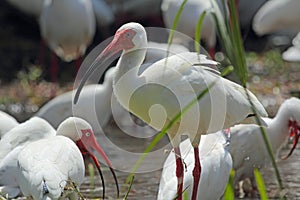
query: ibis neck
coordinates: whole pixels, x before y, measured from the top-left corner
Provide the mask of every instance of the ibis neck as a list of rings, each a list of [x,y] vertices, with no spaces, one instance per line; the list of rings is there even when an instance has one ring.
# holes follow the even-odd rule
[[[121,57],[118,62],[116,69],[116,71],[113,84],[113,90],[115,95],[122,106],[128,109],[128,104],[132,94],[134,93],[134,91],[144,83],[145,83],[144,79],[138,75],[139,68],[141,65],[145,57],[146,52],[146,48],[140,48],[140,49],[128,52],[124,51],[121,56]]]
[[[138,75],[138,70],[141,65],[142,64],[146,54],[146,48],[144,49],[141,48],[141,49],[130,51],[129,52],[125,51],[124,50],[118,62],[117,67],[116,74],[114,80],[114,82],[118,81],[121,78],[129,72],[136,76],[137,79]]]

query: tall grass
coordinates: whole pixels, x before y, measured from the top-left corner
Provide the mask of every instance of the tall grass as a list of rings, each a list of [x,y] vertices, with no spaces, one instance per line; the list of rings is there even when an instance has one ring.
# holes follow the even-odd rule
[[[234,67],[235,72],[245,90],[247,95],[253,111],[256,117],[256,121],[258,125],[260,125],[261,132],[275,172],[276,178],[281,191],[283,187],[280,175],[274,156],[273,152],[266,133],[258,117],[257,113],[251,100],[250,100],[248,91],[246,89],[247,78],[248,78],[247,72],[247,68],[245,56],[244,49],[242,42],[242,38],[240,32],[239,22],[238,20],[237,11],[234,0],[229,0],[228,2],[230,15],[228,16],[226,12],[225,6],[223,3],[223,8],[221,8],[225,14],[225,17],[223,17],[219,7],[214,0],[211,0],[214,8],[214,12],[212,12],[212,18],[216,25],[218,35],[225,53],[228,59]],[[262,189],[258,191],[263,191],[265,188],[261,188]]]

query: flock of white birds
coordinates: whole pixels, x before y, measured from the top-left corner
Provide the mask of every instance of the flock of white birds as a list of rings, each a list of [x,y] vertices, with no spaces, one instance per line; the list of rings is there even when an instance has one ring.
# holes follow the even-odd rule
[[[293,152],[300,136],[300,99],[293,97],[283,102],[274,118],[269,118],[264,108],[254,94],[234,82],[222,77],[216,69],[218,63],[202,55],[190,51],[187,47],[177,44],[171,45],[169,57],[164,54],[168,44],[148,42],[146,30],[141,24],[130,22],[120,27],[115,34],[113,39],[94,61],[84,75],[77,89],[58,96],[47,103],[31,118],[21,123],[6,113],[0,111],[0,194],[12,198],[23,195],[35,199],[79,199],[77,191],[84,180],[85,170],[83,155],[89,155],[95,163],[102,178],[104,198],[105,194],[104,182],[98,159],[93,155],[95,151],[101,155],[115,178],[114,167],[97,141],[97,134],[93,130],[104,130],[112,116],[118,125],[135,127],[134,117],[130,117],[129,111],[149,126],[150,131],[159,131],[165,129],[178,113],[203,91],[210,86],[209,93],[199,100],[175,123],[168,129],[167,133],[173,148],[163,166],[157,199],[165,200],[177,198],[181,200],[184,191],[192,200],[201,199],[221,199],[229,178],[230,170],[235,169],[234,184],[241,187],[244,180],[249,178],[253,187],[256,185],[253,172],[254,168],[263,168],[271,162],[261,134],[261,127],[255,123],[253,108],[260,119],[269,139],[273,151],[276,156],[290,137],[294,139],[293,147],[288,156]],[[36,17],[39,21],[42,37],[53,51],[65,61],[71,61],[85,54],[86,49],[93,39],[95,33],[96,23],[102,25],[113,23],[114,13],[104,0],[27,0],[22,2],[15,0],[6,0],[21,10]],[[259,36],[286,29],[300,30],[299,16],[300,0],[271,0],[263,4],[253,19],[253,29]],[[204,0],[188,0],[178,25],[179,31],[193,37],[197,20],[203,11],[212,12],[211,2]],[[115,54],[122,53],[116,65],[106,71],[103,84],[84,85],[92,73],[101,66]],[[161,9],[165,25],[170,28],[182,1],[174,0],[162,0]],[[212,20],[208,16],[204,19],[202,38],[206,43],[208,51],[212,56],[216,43],[216,34]],[[299,35],[293,41],[293,46],[281,55],[288,61],[300,61]],[[187,135],[188,139],[181,142],[181,135]],[[117,195],[119,195],[118,183],[116,179]],[[248,94],[254,106],[249,103]]]

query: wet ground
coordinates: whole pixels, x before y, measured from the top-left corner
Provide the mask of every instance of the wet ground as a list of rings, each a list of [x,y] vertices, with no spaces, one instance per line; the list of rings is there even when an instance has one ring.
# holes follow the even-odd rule
[[[144,159],[148,169],[159,169],[142,173],[136,173],[132,188],[128,197],[129,200],[137,200],[142,199],[151,200],[156,199],[161,172],[161,166],[167,153],[163,153],[155,157],[151,157]],[[299,159],[300,155],[300,149],[298,148],[290,158],[286,160],[278,160],[278,166],[284,187],[285,188],[283,192],[286,194],[287,199],[293,200],[300,199],[300,180],[299,169],[300,163]],[[141,152],[148,146],[150,139],[142,140],[138,140],[131,137],[125,136],[123,132],[113,126],[111,126],[106,129],[107,134],[110,134],[110,141],[118,141],[121,136],[122,140],[120,147],[132,152]],[[278,186],[272,166],[271,165],[261,171],[265,182],[268,194],[270,199],[279,199]],[[116,191],[112,177],[109,171],[107,169],[104,174],[106,181],[107,199],[116,199]],[[117,170],[117,175],[119,180],[120,186],[122,189],[121,195],[125,195],[128,188],[128,184],[124,184],[129,174],[129,173],[123,171]],[[123,157],[116,166],[116,168],[128,169],[128,166],[134,165],[133,160],[128,159]],[[86,180],[81,190],[84,196],[88,198],[91,197],[90,184],[89,178],[86,176]],[[99,177],[98,178],[98,183],[96,179],[96,187],[93,193],[94,197],[101,197],[102,193],[102,189]],[[159,146],[170,151],[171,146],[162,146],[168,143],[168,138],[163,138]],[[108,156],[114,161],[114,156],[116,156],[116,150],[107,151]],[[244,200],[249,200],[260,199],[257,193],[254,197],[245,197]],[[282,150],[281,154],[286,155],[289,150],[287,147]],[[98,138],[100,143],[102,137],[102,136]],[[152,162],[146,162],[150,160]]]
[[[128,200],[151,200],[156,199],[161,172],[161,168],[163,161],[167,155],[165,152],[155,157],[151,156],[146,158],[143,166],[149,169],[148,172],[136,173],[134,179],[131,189],[128,196]],[[283,192],[286,194],[287,199],[292,200],[300,199],[300,184],[299,165],[300,149],[294,150],[294,154],[287,160],[278,160],[278,166],[284,187],[285,188]],[[137,152],[143,152],[151,140],[151,138],[140,140],[128,136],[113,125],[106,128],[107,137],[113,142],[117,142],[120,148],[126,149],[127,151],[132,153]],[[116,172],[121,190],[120,199],[123,199],[130,185],[125,184],[129,174],[127,170],[135,164],[134,159],[130,159],[130,157],[125,157],[117,158],[118,153],[116,149],[111,149],[106,152],[116,168]],[[100,178],[95,171],[94,184],[91,184],[91,178],[87,171],[85,181],[81,187],[81,191],[83,196],[88,199],[98,199],[102,197],[102,190],[103,190]],[[261,171],[265,182],[268,193],[270,199],[279,199],[278,186],[273,172],[273,168],[270,166]],[[116,186],[108,168],[103,167],[104,171],[103,172],[105,181],[106,193],[106,199],[117,199]],[[163,146],[168,143],[168,139],[165,136],[159,144],[157,148],[160,148],[170,150],[171,146]],[[260,200],[259,196],[257,194],[252,197],[245,197],[244,200]],[[106,137],[98,135],[98,141],[101,142]],[[280,154],[286,154],[289,150],[285,147]],[[101,144],[104,149],[110,148],[102,142]],[[89,159],[86,159],[86,163],[89,163]],[[122,138],[122,145],[120,142],[120,138]],[[17,199],[24,199],[21,197]],[[158,169],[156,170],[150,170],[152,169]]]

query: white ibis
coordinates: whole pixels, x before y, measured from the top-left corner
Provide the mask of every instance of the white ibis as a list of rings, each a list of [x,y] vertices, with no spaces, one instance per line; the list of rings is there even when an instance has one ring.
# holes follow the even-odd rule
[[[137,23],[127,23],[118,29],[112,41],[97,58],[85,74],[81,81],[74,99],[75,104],[77,102],[81,89],[88,78],[103,60],[107,65],[107,60],[112,56],[121,51],[122,53],[116,67],[116,74],[114,78],[113,91],[121,105],[155,129],[160,130],[169,125],[176,115],[206,89],[213,84],[208,93],[190,108],[187,112],[183,114],[178,122],[174,123],[167,132],[173,146],[176,158],[177,193],[180,200],[183,187],[183,172],[184,170],[179,146],[181,139],[181,135],[188,135],[194,149],[195,163],[193,174],[194,178],[193,192],[192,199],[196,199],[201,170],[198,146],[200,142],[201,134],[205,134],[215,132],[231,126],[244,120],[248,115],[253,113],[245,91],[240,85],[223,78],[212,69],[204,65],[216,65],[216,62],[208,59],[203,55],[198,55],[197,53],[187,52],[174,55],[156,62],[150,66],[140,74],[138,72],[145,56],[147,45],[147,39],[146,32],[143,26]],[[266,111],[253,94],[249,93],[259,115],[267,116]]]
[[[74,117],[70,117],[59,125],[56,136],[38,140],[29,144],[20,152],[18,157],[19,175],[19,181],[22,192],[25,196],[30,196],[34,199],[57,199],[68,196],[73,200],[76,196],[76,192],[74,189],[70,191],[66,188],[73,185],[78,188],[84,179],[85,169],[82,154],[86,154],[90,155],[98,169],[101,176],[100,165],[96,157],[94,156],[92,151],[97,151],[106,161],[113,173],[115,180],[116,178],[110,162],[104,152],[96,141],[92,128],[89,123],[82,119]],[[76,147],[76,143],[79,148]]]
[[[44,2],[44,6],[41,13],[39,20],[40,28],[42,37],[46,42],[52,51],[57,55],[64,61],[69,62],[78,58],[84,54],[88,45],[92,42],[96,29],[96,23],[91,0],[84,0],[86,1],[78,0],[49,0]],[[57,78],[58,70],[57,62],[53,61],[53,65],[51,67],[52,73],[51,71],[53,82]]]
[[[64,61],[69,62],[83,56],[88,46],[92,41],[96,31],[96,24],[100,29],[112,24],[115,18],[112,9],[102,0],[56,0],[26,0],[22,1],[14,0],[6,0],[11,4],[23,12],[24,12],[37,18],[39,23],[41,35],[52,51]],[[54,56],[50,70],[52,80],[56,81],[58,73],[58,67]]]
[[[204,0],[190,0],[187,1],[179,19],[176,30],[187,35],[192,38],[194,38],[197,24],[199,18],[204,11],[209,12],[213,9],[210,1]],[[213,22],[211,18],[210,14],[207,14],[204,19],[201,32],[201,37],[205,43],[205,45],[208,49],[209,54],[213,57],[215,52],[216,38],[216,34]],[[161,5],[161,9],[164,23],[167,28],[171,29],[176,15],[183,1],[183,0],[177,1],[179,0],[163,0]]]
[[[0,139],[9,131],[13,128],[17,126],[18,125],[19,125],[18,121],[12,116],[2,111],[0,111]]]
[[[286,51],[282,53],[282,57],[285,61],[294,62],[300,62],[300,33],[298,33],[294,38],[292,42],[293,46],[289,47]]]
[[[229,145],[229,134],[224,135],[222,130],[219,132],[202,136],[199,146],[199,152],[201,156],[201,169],[202,167],[200,182],[198,188],[198,192],[197,199],[199,200],[220,199],[223,194],[229,178],[229,174],[232,168],[232,159],[228,149]],[[177,179],[176,181],[175,170],[176,168],[175,163],[174,150],[169,155],[164,164],[159,187],[158,195],[157,199],[160,200],[175,199],[177,190],[176,186]],[[192,194],[193,176],[192,169],[193,171],[194,161],[193,148],[188,140],[186,140],[180,143],[180,149],[182,149],[181,156],[185,165],[183,187],[187,191],[189,198]]]
[[[16,197],[20,192],[17,171],[17,158],[20,151],[29,143],[42,138],[50,137],[55,135],[55,131],[49,123],[42,119],[37,117],[33,117],[25,122],[20,124],[8,132],[1,138],[0,143],[0,178],[1,194],[8,194],[9,198]]]
[[[268,163],[270,163],[270,159],[259,126],[252,124],[248,124],[244,125],[237,125],[231,128],[231,132],[230,151],[233,161],[233,167],[236,171],[235,176],[235,184],[247,178],[250,178],[252,185],[255,186],[255,181],[253,172],[254,168],[263,168]],[[277,155],[279,151],[282,147],[287,141],[290,136],[295,137],[294,147],[298,140],[300,133],[300,100],[294,97],[284,101],[280,107],[276,116],[272,119],[268,118],[264,120],[268,125],[264,128],[265,130],[272,148],[273,152]]]
[[[300,1],[296,0],[288,0],[284,1],[280,0],[272,0],[266,2],[257,12],[253,20],[253,29],[258,35],[262,35],[275,32],[280,30],[293,29],[300,32],[300,25],[299,21],[300,17],[300,13],[298,11],[300,8]]]

